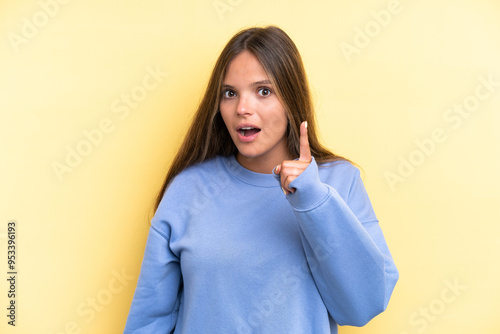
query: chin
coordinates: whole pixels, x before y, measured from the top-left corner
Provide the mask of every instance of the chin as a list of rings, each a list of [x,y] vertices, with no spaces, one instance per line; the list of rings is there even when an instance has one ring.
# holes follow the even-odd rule
[[[244,157],[249,158],[256,158],[262,155],[262,153],[261,152],[257,152],[254,150],[244,149],[242,150],[238,149],[238,154]]]

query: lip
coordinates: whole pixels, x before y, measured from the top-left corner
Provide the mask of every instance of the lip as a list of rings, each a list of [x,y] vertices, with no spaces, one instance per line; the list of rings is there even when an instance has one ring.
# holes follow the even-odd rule
[[[236,127],[236,131],[238,138],[241,142],[248,143],[254,141],[258,136],[262,130],[261,128],[253,124],[248,123],[244,123],[242,124],[241,124]],[[250,127],[258,129],[261,129],[258,132],[250,136],[243,136],[240,131],[243,127],[244,129],[246,127]]]

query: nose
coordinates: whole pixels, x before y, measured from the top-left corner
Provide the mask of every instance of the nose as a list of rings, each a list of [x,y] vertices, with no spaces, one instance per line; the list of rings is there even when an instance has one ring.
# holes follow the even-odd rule
[[[244,94],[242,94],[239,99],[238,102],[236,111],[239,115],[243,116],[247,116],[252,114],[253,113],[253,109],[251,101],[249,97]]]

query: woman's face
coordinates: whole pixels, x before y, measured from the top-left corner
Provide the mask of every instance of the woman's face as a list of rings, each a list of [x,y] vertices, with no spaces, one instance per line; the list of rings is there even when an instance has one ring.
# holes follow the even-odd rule
[[[237,159],[241,165],[253,171],[261,173],[271,173],[272,169],[281,162],[290,158],[286,142],[287,116],[284,108],[278,98],[264,69],[255,56],[248,51],[244,51],[234,58],[230,63],[223,81],[223,87],[220,105],[221,115],[232,139],[238,150]]]

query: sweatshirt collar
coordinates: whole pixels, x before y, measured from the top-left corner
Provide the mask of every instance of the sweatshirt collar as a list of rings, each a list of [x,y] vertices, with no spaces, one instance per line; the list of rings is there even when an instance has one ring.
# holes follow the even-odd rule
[[[273,175],[272,173],[268,174],[254,172],[249,170],[244,167],[239,163],[234,155],[223,158],[224,163],[228,169],[230,173],[240,180],[248,184],[261,187],[278,187],[279,183]]]

